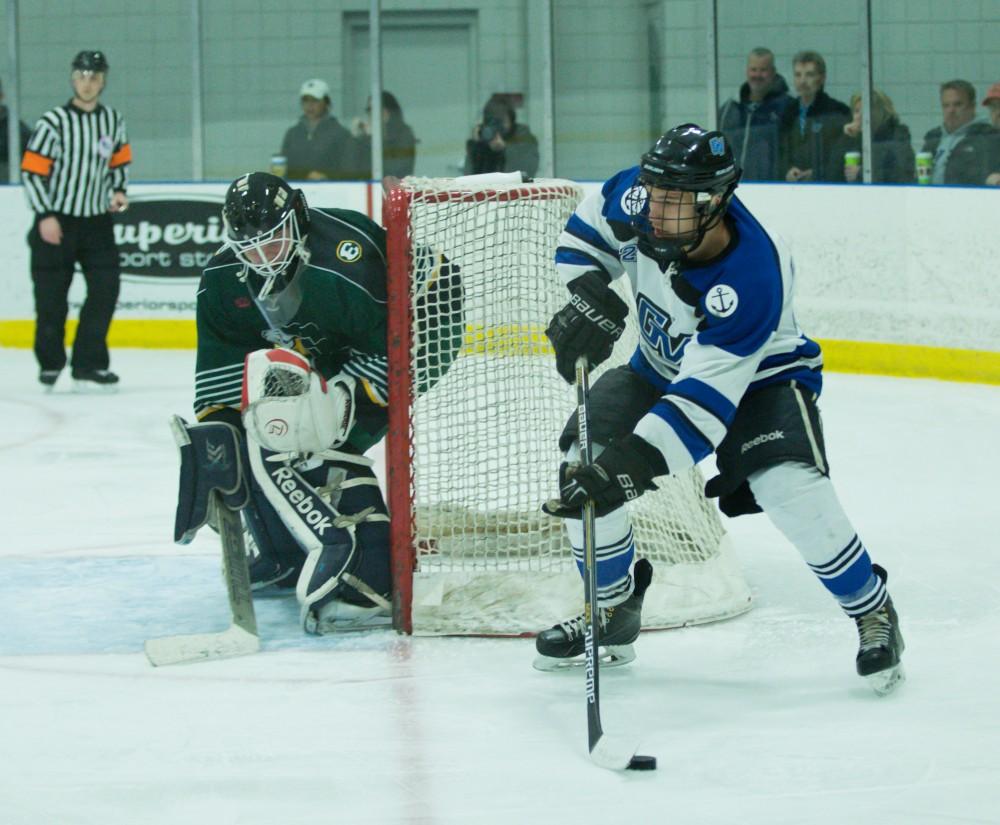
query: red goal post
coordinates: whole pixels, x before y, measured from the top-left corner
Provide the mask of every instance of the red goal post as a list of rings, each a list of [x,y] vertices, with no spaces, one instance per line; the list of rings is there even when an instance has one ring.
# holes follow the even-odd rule
[[[583,194],[578,184],[556,179],[504,184],[466,179],[406,179],[388,193],[382,205],[388,255],[389,432],[385,459],[391,527],[395,627],[405,633],[519,635],[535,632],[581,611],[583,590],[561,522],[540,512],[540,503],[555,494],[559,461],[557,437],[574,406],[572,389],[558,376],[544,330],[552,314],[566,302],[566,291],[552,264],[557,237]],[[749,590],[736,565],[718,514],[704,497],[702,473],[697,470],[657,481],[662,489],[631,504],[638,553],[652,560],[655,576],[644,607],[644,626],[665,627],[729,618],[749,608]],[[426,351],[438,352],[435,295],[443,278],[440,254],[460,273],[462,317],[451,368],[430,378]],[[635,317],[604,370],[629,359],[637,343]],[[627,279],[619,278],[615,288],[633,305]]]

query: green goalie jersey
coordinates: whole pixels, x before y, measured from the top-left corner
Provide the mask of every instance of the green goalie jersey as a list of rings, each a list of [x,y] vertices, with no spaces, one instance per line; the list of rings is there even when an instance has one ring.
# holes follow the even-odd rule
[[[261,300],[257,298],[261,282],[254,273],[247,274],[233,252],[225,248],[214,256],[204,271],[197,296],[197,360],[194,408],[199,420],[224,408],[240,409],[244,358],[251,352],[272,345],[290,348],[309,356],[314,368],[328,379],[341,371],[356,378],[368,402],[384,409],[388,400],[385,230],[360,213],[349,210],[311,208],[307,239],[308,263],[300,266],[285,288]],[[434,365],[434,380],[446,371],[461,344],[463,325],[458,266],[439,253],[424,249],[416,253],[413,271],[429,285],[415,309],[418,315],[430,311],[438,316],[433,338],[421,346]]]

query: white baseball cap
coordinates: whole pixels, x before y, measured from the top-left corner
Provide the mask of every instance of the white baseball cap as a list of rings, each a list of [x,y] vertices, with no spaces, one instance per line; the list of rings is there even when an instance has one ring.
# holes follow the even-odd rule
[[[300,97],[311,97],[320,100],[330,97],[330,89],[327,83],[321,79],[315,78],[304,81],[300,90]]]

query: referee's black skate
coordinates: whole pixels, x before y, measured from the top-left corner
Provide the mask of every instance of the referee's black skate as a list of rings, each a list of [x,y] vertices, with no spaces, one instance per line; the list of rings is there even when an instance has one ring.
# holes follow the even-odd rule
[[[39,374],[39,381],[46,390],[49,391],[53,388],[62,370],[55,369],[57,370],[41,370]]]
[[[652,566],[647,559],[639,559],[633,568],[634,591],[624,603],[608,608],[599,608],[599,632],[600,662],[602,667],[624,665],[636,658],[632,644],[638,637],[641,627],[641,610],[644,596],[652,577]],[[549,671],[582,666],[586,631],[585,615],[581,614],[541,632],[536,636],[536,648],[538,655],[532,664],[538,670]]]
[[[856,660],[857,673],[868,681],[873,690],[879,695],[885,695],[893,691],[906,678],[901,662],[901,655],[906,647],[899,626],[899,620],[891,599],[888,595],[885,603],[881,608],[854,619],[859,633],[860,645]],[[885,582],[887,578],[887,572],[877,565],[873,565],[876,574]]]
[[[72,369],[72,376],[74,383],[74,390],[78,392],[116,392],[119,380],[118,375],[108,370],[102,369]]]

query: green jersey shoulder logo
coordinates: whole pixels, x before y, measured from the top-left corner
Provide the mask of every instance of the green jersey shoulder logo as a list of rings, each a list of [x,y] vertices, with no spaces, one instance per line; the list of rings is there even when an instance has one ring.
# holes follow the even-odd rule
[[[358,242],[351,240],[343,240],[338,243],[336,250],[336,255],[339,260],[348,263],[353,263],[361,259],[362,255],[362,247]]]

